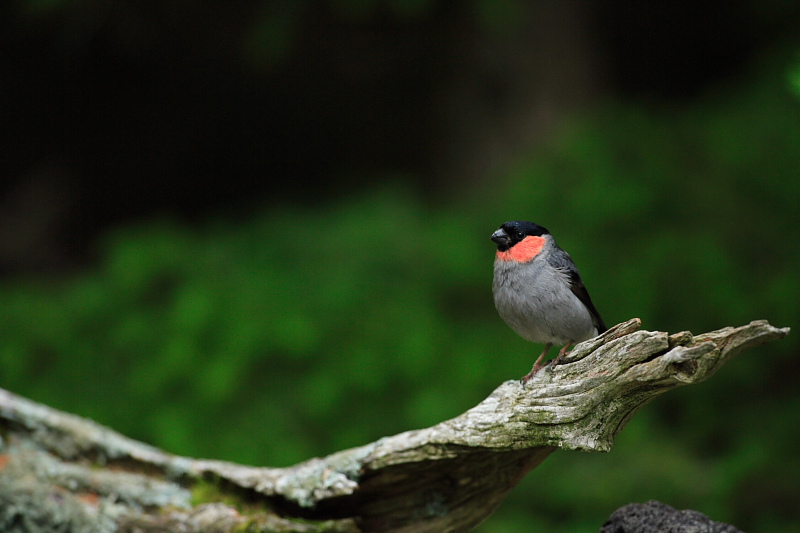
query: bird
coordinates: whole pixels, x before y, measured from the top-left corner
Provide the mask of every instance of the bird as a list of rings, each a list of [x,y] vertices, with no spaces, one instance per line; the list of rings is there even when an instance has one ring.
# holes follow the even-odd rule
[[[545,348],[534,364],[531,372],[520,380],[524,386],[542,367],[542,360],[554,344],[563,346],[553,362],[554,369],[570,347],[579,342],[595,337],[608,329],[592,301],[575,265],[569,254],[558,246],[549,231],[536,223],[525,221],[510,221],[504,223],[491,235],[491,239],[497,246],[492,287],[495,306],[499,314],[512,330],[528,341],[545,344]]]

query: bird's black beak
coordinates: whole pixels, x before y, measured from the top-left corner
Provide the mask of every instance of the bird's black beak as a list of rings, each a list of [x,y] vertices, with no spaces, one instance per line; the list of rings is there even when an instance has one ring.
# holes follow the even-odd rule
[[[506,248],[509,246],[511,239],[502,228],[500,228],[492,234],[491,239],[493,241],[500,247]]]

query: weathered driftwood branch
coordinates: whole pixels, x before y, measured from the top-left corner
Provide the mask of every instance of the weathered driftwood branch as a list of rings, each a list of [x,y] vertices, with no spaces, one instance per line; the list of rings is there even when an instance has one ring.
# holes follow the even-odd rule
[[[286,468],[260,468],[176,456],[132,440],[82,418],[63,413],[0,390],[0,428],[3,448],[0,457],[0,531],[14,525],[22,531],[220,531],[353,532],[368,531],[466,531],[490,515],[509,490],[527,473],[558,447],[571,450],[608,451],[616,434],[643,404],[675,386],[704,381],[735,353],[787,335],[789,328],[777,329],[762,321],[694,336],[687,332],[672,335],[662,332],[639,331],[640,321],[635,318],[577,346],[557,369],[547,367],[523,388],[518,381],[506,381],[481,403],[458,417],[425,429],[407,432]]]

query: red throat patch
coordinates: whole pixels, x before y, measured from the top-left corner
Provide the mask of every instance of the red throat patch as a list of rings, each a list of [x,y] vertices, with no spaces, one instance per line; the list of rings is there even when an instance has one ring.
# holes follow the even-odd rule
[[[511,261],[523,263],[530,261],[540,253],[545,243],[545,238],[537,236],[526,236],[523,240],[504,252],[498,250],[496,254],[496,259],[502,261]]]

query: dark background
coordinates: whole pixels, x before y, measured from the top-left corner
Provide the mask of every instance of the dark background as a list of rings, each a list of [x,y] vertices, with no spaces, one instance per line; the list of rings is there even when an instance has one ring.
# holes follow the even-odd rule
[[[798,325],[800,282],[800,5],[787,1],[685,2],[654,3],[615,1],[278,0],[133,2],[14,0],[0,5],[0,276],[0,386],[91,418],[175,453],[278,467],[456,416],[482,399],[500,382],[526,373],[539,349],[516,337],[495,313],[491,300],[492,230],[508,219],[530,219],[548,227],[574,260],[608,325],[639,316],[646,329],[701,332],[765,317],[778,327]],[[732,361],[708,383],[665,395],[635,417],[609,455],[556,454],[530,475],[479,531],[595,531],[616,507],[655,498],[680,508],[693,508],[749,531],[795,531],[800,520],[798,509],[798,341],[793,336]]]

